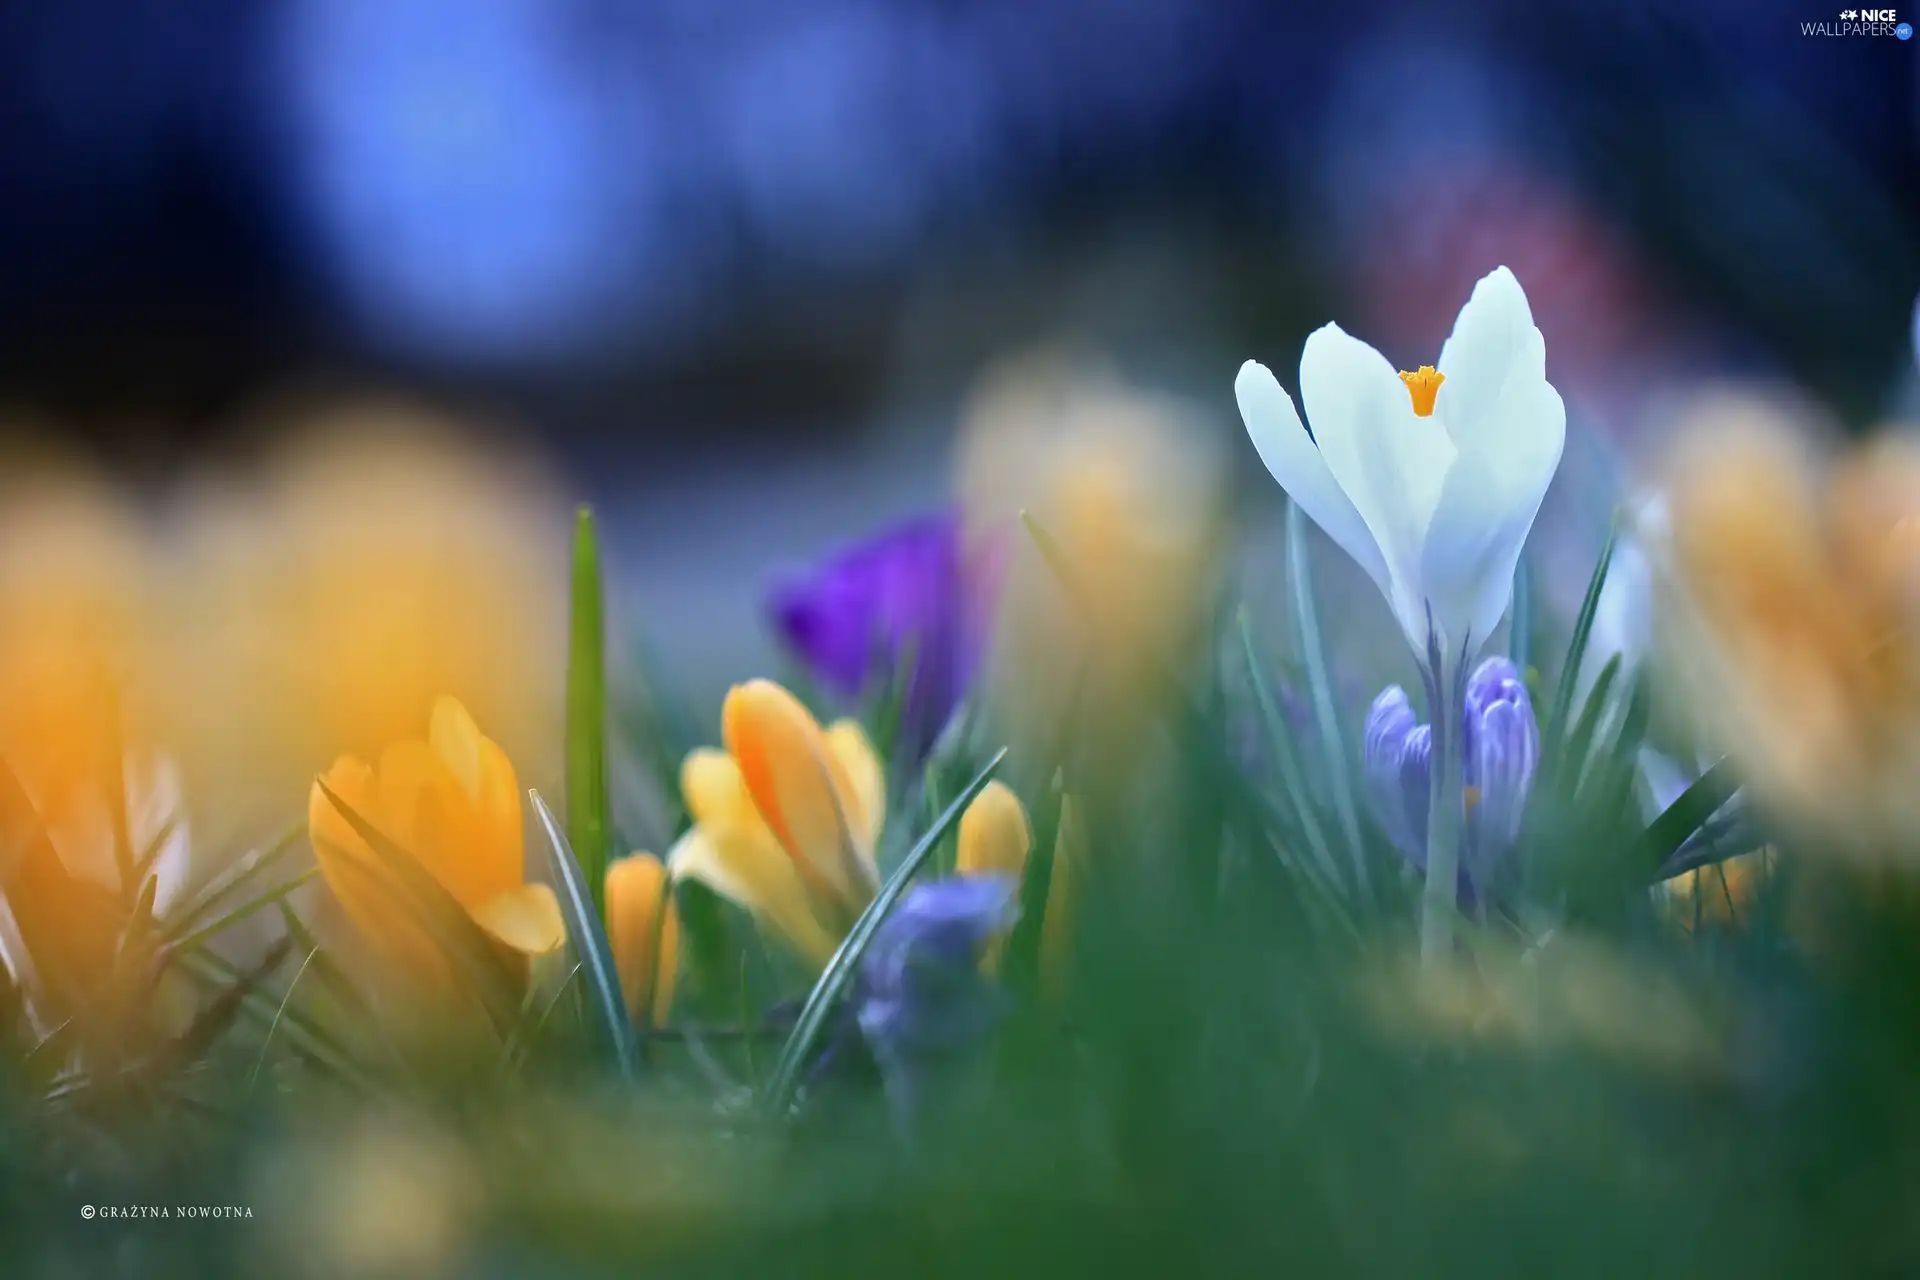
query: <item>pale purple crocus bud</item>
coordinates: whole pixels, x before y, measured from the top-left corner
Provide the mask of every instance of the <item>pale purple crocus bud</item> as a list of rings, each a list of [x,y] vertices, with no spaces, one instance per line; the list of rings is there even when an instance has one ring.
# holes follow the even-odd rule
[[[1430,780],[1431,734],[1429,726],[1418,723],[1405,690],[1397,685],[1388,687],[1373,702],[1365,725],[1363,753],[1376,813],[1395,846],[1417,865],[1424,866]]]
[[[1464,782],[1469,790],[1469,848],[1472,852],[1476,881],[1483,881],[1494,863],[1518,840],[1525,808],[1541,756],[1540,734],[1523,677],[1509,658],[1498,656],[1486,659],[1467,681],[1463,727]]]
[[[1463,784],[1468,812],[1461,872],[1461,901],[1466,901],[1483,891],[1497,864],[1517,840],[1540,755],[1540,738],[1527,690],[1515,666],[1503,656],[1485,660],[1468,679],[1463,702]],[[1431,729],[1417,721],[1404,689],[1392,685],[1373,702],[1365,727],[1364,756],[1376,812],[1391,841],[1416,867],[1425,868],[1431,770]]]
[[[1004,875],[958,876],[913,887],[878,930],[861,962],[854,1002],[856,1022],[877,1063],[901,1137],[911,1145],[926,1107],[950,1068],[970,1056],[1007,1011],[1006,993],[981,973],[981,959],[990,940],[1011,925],[1018,914],[1017,881]]]

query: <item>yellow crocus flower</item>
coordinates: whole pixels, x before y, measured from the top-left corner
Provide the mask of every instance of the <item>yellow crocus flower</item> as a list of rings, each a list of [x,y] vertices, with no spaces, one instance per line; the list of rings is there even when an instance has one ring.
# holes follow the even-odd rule
[[[351,756],[341,756],[323,778],[328,789],[411,857],[449,893],[489,937],[511,952],[528,957],[552,953],[566,943],[566,929],[552,889],[525,882],[521,795],[513,766],[499,746],[482,735],[463,705],[448,696],[433,705],[426,741],[410,740],[389,745],[374,768]],[[380,870],[381,862],[316,783],[310,794],[309,826],[320,870],[341,905],[375,950],[403,972],[445,978],[451,972],[401,891]]]
[[[646,853],[618,860],[609,867],[605,879],[606,921],[610,946],[630,1017],[640,1022],[647,992],[652,989],[651,1020],[655,1026],[664,1022],[671,1007],[678,967],[679,925],[665,864]]]
[[[1034,841],[1025,809],[1011,790],[997,780],[988,783],[964,813],[959,825],[956,870],[963,875],[1002,874],[1019,883]]]
[[[682,796],[695,823],[667,857],[674,878],[693,878],[746,908],[815,969],[823,967],[878,889],[874,854],[885,818],[885,770],[858,724],[844,719],[823,729],[796,697],[773,681],[754,680],[730,690],[722,709],[723,750],[704,748],[690,753],[682,767]],[[997,871],[1024,861],[1025,851],[1013,856],[1014,832],[1025,833],[1026,823],[1011,792],[1002,787],[991,799],[984,791],[962,818],[964,858]]]

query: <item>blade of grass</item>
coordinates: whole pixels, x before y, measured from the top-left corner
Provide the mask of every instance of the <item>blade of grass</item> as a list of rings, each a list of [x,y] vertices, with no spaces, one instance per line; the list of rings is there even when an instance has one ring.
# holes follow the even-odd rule
[[[1584,661],[1599,603],[1607,578],[1619,535],[1619,519],[1617,513],[1589,580],[1564,659],[1543,736],[1548,751],[1553,752],[1570,713],[1581,666]]]
[[[1284,844],[1282,833],[1290,833],[1292,826],[1263,793],[1247,779],[1240,764],[1220,737],[1202,732],[1187,737],[1209,757],[1206,762],[1227,784],[1242,818],[1265,828],[1255,834],[1257,840]],[[1086,611],[1085,598],[1077,578],[1056,542],[1030,513],[1023,511],[1021,517],[1050,571],[1075,605]],[[1360,934],[1345,900],[1332,886],[1325,885],[1312,876],[1293,878],[1283,860],[1255,860],[1253,865],[1263,873],[1276,870],[1288,875],[1285,888],[1304,881],[1315,889],[1321,907],[1328,911],[1344,936],[1357,941]],[[1186,731],[1196,719],[1204,722],[1205,712],[1159,654],[1147,654],[1143,670],[1159,684],[1182,719],[1180,730]],[[1264,884],[1276,889],[1282,887],[1279,882],[1263,877]]]
[[[156,860],[179,826],[179,814],[173,813],[166,818],[155,831],[137,857],[134,870],[137,879],[144,880],[148,877]]]
[[[374,1019],[373,1007],[287,903],[283,899],[277,906],[288,935],[299,949],[308,954],[315,968],[317,978],[341,1007],[352,1016]]]
[[[1360,899],[1372,903],[1373,893],[1366,868],[1350,768],[1350,759],[1339,723],[1332,682],[1314,596],[1308,551],[1307,518],[1297,503],[1289,502],[1286,521],[1289,585],[1293,619],[1328,772],[1327,777],[1341,831],[1347,845]]]
[[[764,1101],[767,1116],[777,1118],[788,1114],[802,1071],[815,1050],[872,939],[923,864],[957,822],[973,799],[984,789],[1008,753],[1003,747],[960,793],[906,855],[849,932],[815,984],[776,1063]]]
[[[279,903],[318,876],[319,868],[310,868],[170,944],[175,950],[191,950],[201,945],[221,932],[242,920],[268,907]]]
[[[282,1019],[288,1041],[298,1052],[330,1073],[371,1091],[371,1079],[357,1065],[352,1054],[331,1032],[295,1010],[288,1009]],[[200,986],[215,994],[245,975],[241,969],[213,952],[201,950],[175,957],[180,970]],[[264,1026],[278,1011],[278,1003],[262,992],[250,991],[242,1002],[243,1012],[252,1012]]]
[[[502,1048],[500,1062],[503,1070],[510,1071],[518,1067],[526,1051],[527,1046],[541,1031],[553,1012],[573,990],[573,983],[582,970],[582,963],[576,962],[542,1006],[537,1016],[523,1021],[506,1040]],[[535,994],[530,990],[529,999]]]
[[[1736,788],[1730,762],[1725,758],[1709,769],[1668,806],[1646,829],[1642,864],[1649,874],[1664,878],[1663,869],[1690,837],[1699,830],[1731,799]]]
[[[193,902],[170,919],[160,933],[162,941],[171,941],[190,930],[214,908],[230,898],[249,882],[274,865],[297,845],[299,837],[305,830],[305,822],[290,827],[269,846],[246,855],[222,877],[217,876],[201,889]]]
[[[1533,644],[1533,623],[1532,580],[1529,563],[1524,553],[1516,565],[1510,614],[1509,657],[1523,678],[1531,663]]]
[[[218,993],[213,1001],[203,1008],[182,1034],[172,1044],[166,1055],[180,1066],[197,1062],[237,1019],[245,1003],[291,951],[291,940],[283,938],[271,948],[253,968],[241,972],[239,977]]]
[[[1609,705],[1612,688],[1622,669],[1622,657],[1616,653],[1604,665],[1571,731],[1552,754],[1551,761],[1552,774],[1561,785],[1563,793],[1570,796],[1575,792],[1587,769],[1601,717]]]
[[[1303,832],[1324,877],[1333,885],[1340,884],[1340,873],[1324,834],[1312,798],[1308,795],[1299,760],[1294,751],[1292,741],[1258,660],[1248,613],[1244,607],[1238,612],[1237,625],[1250,682],[1269,748],[1275,759],[1284,789],[1300,820]]]
[[[588,1002],[607,1041],[612,1059],[622,1079],[633,1079],[637,1069],[636,1030],[628,1017],[609,941],[585,875],[555,817],[536,788],[528,793],[547,840],[550,866],[576,955],[586,968]]]
[[[291,1000],[302,979],[320,952],[318,946],[306,951],[305,958],[284,992],[266,1032],[243,1096],[250,1100],[264,1066],[276,1032]]]
[[[602,907],[602,888],[610,854],[611,819],[608,792],[604,587],[594,513],[584,504],[576,509],[572,554],[565,734],[566,831],[579,862],[596,916]]]

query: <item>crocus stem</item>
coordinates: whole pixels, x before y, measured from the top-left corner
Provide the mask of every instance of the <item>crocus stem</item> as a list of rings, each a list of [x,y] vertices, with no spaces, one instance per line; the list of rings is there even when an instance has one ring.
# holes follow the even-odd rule
[[[1437,695],[1430,698],[1431,730],[1430,787],[1421,939],[1423,964],[1430,967],[1447,959],[1452,953],[1460,843],[1464,810],[1462,767],[1462,707],[1449,671],[1435,671],[1431,684]]]

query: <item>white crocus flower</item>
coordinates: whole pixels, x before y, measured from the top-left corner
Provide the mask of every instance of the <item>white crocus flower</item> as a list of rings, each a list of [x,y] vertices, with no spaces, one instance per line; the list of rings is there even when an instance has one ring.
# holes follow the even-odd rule
[[[1267,367],[1249,360],[1237,376],[1236,393],[1243,419],[1262,460],[1294,502],[1366,570],[1385,596],[1417,656],[1439,653],[1448,672],[1429,672],[1443,687],[1472,658],[1506,613],[1518,557],[1561,456],[1565,434],[1564,403],[1546,378],[1544,344],[1523,291],[1511,271],[1502,266],[1478,282],[1440,353],[1438,366],[1401,374],[1373,348],[1330,323],[1308,337],[1301,359],[1300,390],[1312,435]]]

